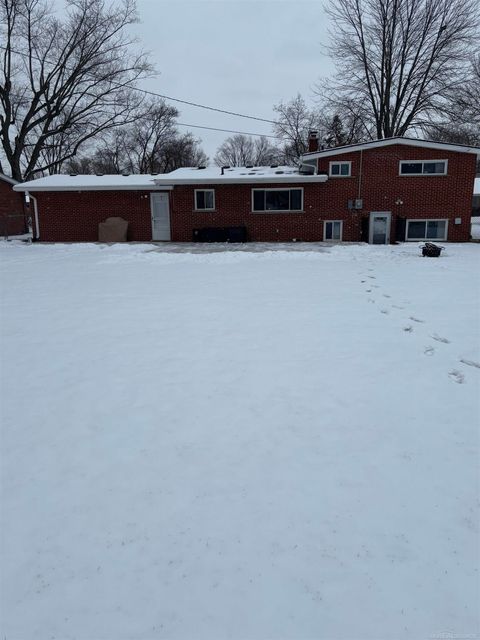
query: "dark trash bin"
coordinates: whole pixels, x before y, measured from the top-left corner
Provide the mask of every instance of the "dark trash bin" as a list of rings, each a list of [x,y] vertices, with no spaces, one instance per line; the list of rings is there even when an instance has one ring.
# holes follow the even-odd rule
[[[440,257],[441,253],[441,251],[445,248],[431,243],[426,242],[422,247],[422,256],[425,257]]]

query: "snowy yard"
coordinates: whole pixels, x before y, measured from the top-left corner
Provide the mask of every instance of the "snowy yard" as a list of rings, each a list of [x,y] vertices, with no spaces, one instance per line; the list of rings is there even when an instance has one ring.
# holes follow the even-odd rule
[[[381,640],[476,637],[478,631],[478,448],[480,360],[480,244],[449,245],[440,259],[420,258],[418,246],[291,246],[297,251],[166,253],[147,245],[68,245],[45,246],[0,242],[1,313],[1,580],[0,637],[4,640],[285,640]]]

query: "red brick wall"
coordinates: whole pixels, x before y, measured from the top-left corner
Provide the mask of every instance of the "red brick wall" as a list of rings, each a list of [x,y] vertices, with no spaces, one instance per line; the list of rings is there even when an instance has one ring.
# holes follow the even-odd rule
[[[41,241],[56,242],[83,241],[94,242],[98,240],[98,224],[109,217],[122,217],[129,222],[128,240],[135,241],[149,241],[152,237],[150,205],[150,193],[143,191],[101,191],[79,192],[32,192],[38,199],[40,235]]]
[[[470,232],[471,204],[475,174],[476,160],[474,155],[428,149],[403,145],[391,146],[363,151],[362,170],[362,178],[360,182],[360,151],[318,160],[318,171],[329,171],[329,161],[352,161],[351,178],[329,178],[325,191],[328,199],[330,212],[335,216],[344,214],[347,199],[363,198],[362,214],[367,216],[370,211],[392,211],[392,233],[391,240],[395,242],[395,221],[397,216],[405,218],[448,218],[448,241],[469,241]],[[399,160],[427,160],[448,160],[448,176],[399,176]],[[461,225],[454,225],[455,218],[462,218]],[[401,200],[403,204],[396,204],[396,200]]]
[[[193,229],[214,226],[247,226],[250,241],[322,241],[324,220],[343,220],[343,240],[348,241],[361,241],[362,218],[367,218],[370,211],[392,211],[391,242],[395,241],[396,218],[448,218],[448,241],[465,241],[469,240],[472,195],[475,172],[475,156],[471,155],[396,145],[363,152],[362,181],[359,176],[360,153],[351,153],[319,160],[319,171],[327,171],[330,160],[352,160],[352,178],[329,178],[327,183],[280,185],[206,185],[201,188],[215,188],[216,212],[198,212],[194,210],[194,186],[176,186],[170,197],[172,241],[192,241]],[[40,218],[40,236],[43,241],[96,241],[98,237],[98,223],[110,216],[121,216],[130,222],[129,240],[146,241],[151,240],[151,221],[149,192],[131,191],[98,191],[94,192],[49,192],[37,193]],[[277,214],[251,213],[251,191],[252,187],[304,187],[304,212]],[[448,159],[448,176],[407,176],[398,175],[400,159]],[[348,200],[363,198],[363,211],[348,210]],[[462,218],[462,224],[454,225],[454,218]],[[404,204],[395,204],[400,199]]]
[[[24,194],[13,191],[13,185],[0,178],[0,236],[6,235],[15,235],[25,233],[26,229]]]

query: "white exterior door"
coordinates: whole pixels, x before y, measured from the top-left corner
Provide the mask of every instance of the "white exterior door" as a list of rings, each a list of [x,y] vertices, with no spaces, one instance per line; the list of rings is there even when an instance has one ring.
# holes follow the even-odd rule
[[[391,212],[370,212],[369,229],[369,243],[374,244],[389,244],[390,239]]]
[[[169,193],[151,193],[151,207],[152,229],[152,240],[163,241],[167,241],[171,240],[170,226]]]

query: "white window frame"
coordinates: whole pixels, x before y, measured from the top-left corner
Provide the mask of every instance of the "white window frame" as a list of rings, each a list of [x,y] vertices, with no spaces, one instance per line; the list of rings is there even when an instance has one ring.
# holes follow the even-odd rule
[[[195,189],[194,192],[194,210],[196,211],[207,212],[215,211],[215,189]],[[211,192],[213,195],[213,207],[211,208],[198,208],[197,205],[197,193],[199,193],[200,192]]]
[[[443,176],[448,175],[448,159],[429,159],[425,160],[399,160],[399,176],[404,177],[414,177],[423,176],[432,177]],[[424,164],[431,163],[440,163],[444,163],[445,168],[443,173],[424,173],[423,168]],[[402,173],[402,165],[405,164],[422,164],[422,173]]]
[[[329,164],[329,177],[336,178],[346,178],[351,177],[351,168],[352,162],[350,161],[330,161]],[[337,174],[332,174],[332,166],[335,165],[348,165],[348,173],[347,175]]]
[[[449,219],[433,219],[429,218],[423,219],[418,219],[412,218],[406,220],[405,239],[406,242],[425,241],[447,241],[448,235],[448,229]],[[425,222],[425,235],[427,230],[427,222],[445,222],[445,233],[443,238],[428,238],[424,237],[418,238],[409,238],[409,234],[408,234],[410,222]]]
[[[252,213],[256,214],[289,213],[304,213],[304,189],[301,187],[289,187],[287,188],[252,188],[251,199],[251,209]],[[270,209],[256,210],[254,207],[254,193],[257,191],[271,192],[274,191],[291,191],[294,190],[300,190],[301,194],[301,209],[275,210]]]
[[[326,242],[342,242],[343,240],[343,220],[326,220],[324,221],[323,232],[323,241]],[[340,238],[338,239],[330,238],[332,239],[327,239],[326,236],[326,225],[329,223],[340,223]]]

